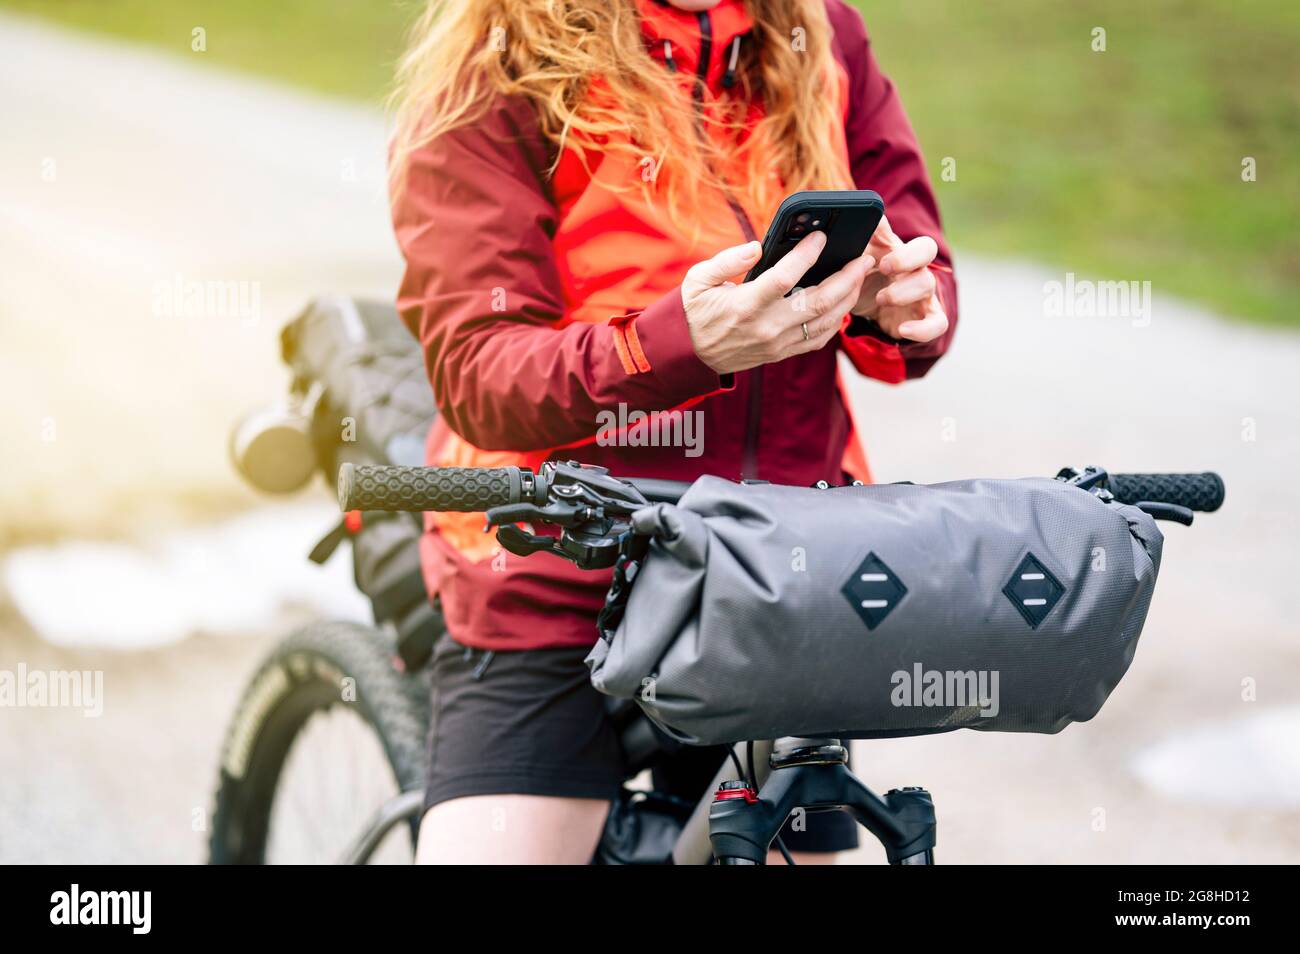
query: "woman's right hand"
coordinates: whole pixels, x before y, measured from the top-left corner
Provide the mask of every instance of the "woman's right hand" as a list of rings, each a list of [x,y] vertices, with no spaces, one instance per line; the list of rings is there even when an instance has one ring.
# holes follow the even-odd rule
[[[757,241],[729,248],[689,269],[680,288],[692,344],[699,358],[718,374],[738,372],[824,347],[841,328],[846,315],[857,301],[866,274],[875,264],[874,258],[865,254],[819,284],[795,296],[785,297],[815,263],[827,240],[823,232],[812,232],[756,280],[737,285],[728,279],[746,273],[761,257],[761,245]]]

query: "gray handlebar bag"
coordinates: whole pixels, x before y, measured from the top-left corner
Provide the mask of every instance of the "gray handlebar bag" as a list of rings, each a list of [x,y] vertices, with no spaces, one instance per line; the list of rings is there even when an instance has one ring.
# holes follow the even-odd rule
[[[633,529],[652,538],[647,554],[634,569],[623,617],[587,657],[593,685],[606,694],[635,700],[660,727],[681,741],[698,745],[793,736],[878,737],[916,735],[962,728],[1053,733],[1094,716],[1131,663],[1155,586],[1163,539],[1152,518],[1133,506],[1105,502],[1090,492],[1051,479],[967,480],[926,486],[902,484],[816,489],[734,482],[703,476],[675,505],[655,504],[634,514]]]

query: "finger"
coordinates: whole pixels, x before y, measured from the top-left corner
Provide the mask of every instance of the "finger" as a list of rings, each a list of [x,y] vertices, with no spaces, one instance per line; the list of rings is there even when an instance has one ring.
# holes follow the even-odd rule
[[[883,273],[890,276],[919,269],[928,266],[937,255],[937,244],[934,239],[928,236],[921,236],[895,249],[880,260],[880,268]]]
[[[892,250],[902,247],[903,242],[892,229],[887,217],[882,217],[868,244],[868,249],[872,251],[878,260]]]
[[[874,258],[865,254],[850,262],[841,269],[807,292],[804,300],[805,310],[819,317],[833,310],[842,299],[850,296],[855,304],[863,282],[868,272],[874,264]]]
[[[808,339],[803,338],[803,325],[798,325],[782,338],[782,356],[787,357],[817,350],[825,345],[838,326],[839,321],[827,318],[809,318],[806,323],[808,330]]]
[[[689,284],[699,288],[708,288],[724,284],[752,267],[758,260],[761,254],[761,245],[756,240],[745,244],[724,249],[711,258],[695,264],[687,271],[683,281],[684,286]]]
[[[836,301],[819,316],[811,318],[806,321],[809,332],[808,340],[803,340],[803,325],[796,325],[794,332],[787,340],[790,354],[798,354],[821,349],[843,326],[845,317],[856,300],[856,295],[849,294]]]
[[[810,336],[808,341],[797,343],[795,353],[805,353],[822,349],[839,333],[843,324],[843,316],[851,304],[845,304],[844,311],[837,315],[830,315],[819,320],[815,326],[809,323]]]
[[[942,336],[948,330],[949,322],[947,315],[936,303],[923,318],[905,321],[900,324],[894,336],[920,342],[932,341]]]
[[[818,347],[824,346],[829,340],[842,331],[846,324],[846,320],[849,316],[849,311],[855,303],[854,299],[850,298],[841,302],[830,312],[819,327],[817,337],[821,338]]]
[[[916,271],[905,273],[896,278],[876,295],[876,304],[881,307],[906,305],[921,302],[933,294],[936,287],[936,281],[929,269],[924,268]]]
[[[816,262],[827,242],[824,232],[816,231],[806,236],[789,252],[774,265],[748,285],[754,306],[758,307],[780,299],[796,287],[800,279]]]

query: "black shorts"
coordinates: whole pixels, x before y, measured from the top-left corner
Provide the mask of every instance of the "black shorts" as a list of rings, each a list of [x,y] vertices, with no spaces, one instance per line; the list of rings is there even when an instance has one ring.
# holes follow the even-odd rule
[[[628,775],[616,731],[606,713],[606,699],[590,685],[584,647],[490,652],[468,648],[443,635],[436,644],[432,661],[433,711],[426,808],[447,800],[473,795],[516,794],[613,800]],[[656,790],[694,801],[702,797],[728,753],[725,747],[689,748],[667,757],[652,773]],[[781,835],[788,849],[804,851],[841,851],[858,847],[857,824],[844,812],[808,813],[803,830],[795,831],[787,824]]]

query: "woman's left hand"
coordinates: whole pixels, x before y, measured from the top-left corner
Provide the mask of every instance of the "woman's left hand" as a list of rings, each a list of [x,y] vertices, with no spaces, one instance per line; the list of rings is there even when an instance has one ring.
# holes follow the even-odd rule
[[[868,246],[868,251],[879,264],[866,275],[857,304],[851,309],[853,314],[870,318],[887,334],[893,338],[924,342],[939,338],[948,330],[949,322],[936,293],[936,280],[929,266],[937,256],[938,246],[932,237],[922,236],[905,243],[895,234],[886,219],[882,218]]]

